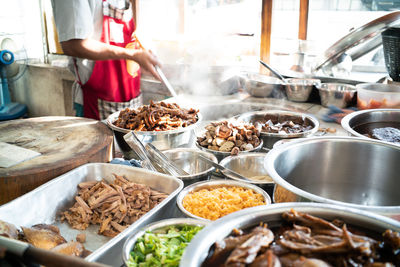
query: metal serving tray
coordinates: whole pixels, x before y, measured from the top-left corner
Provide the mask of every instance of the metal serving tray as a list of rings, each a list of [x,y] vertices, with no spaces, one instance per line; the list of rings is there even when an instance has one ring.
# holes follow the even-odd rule
[[[120,266],[123,264],[122,253],[122,248],[126,238],[138,228],[141,228],[155,221],[166,218],[176,216],[176,197],[183,187],[183,182],[177,178],[167,175],[149,171],[145,169],[113,164],[101,163],[89,163],[81,166],[62,175],[26,194],[6,204],[0,206],[0,219],[13,224],[17,227],[24,226],[29,227],[35,224],[43,223],[57,225],[60,229],[60,233],[67,241],[75,240],[77,233],[86,233],[86,241],[83,246],[93,252],[85,260],[99,262],[115,266]],[[137,183],[145,184],[156,190],[169,194],[169,196],[159,204],[121,233],[113,238],[107,237],[97,234],[99,226],[92,225],[83,231],[72,229],[66,221],[62,223],[58,220],[60,212],[64,211],[73,205],[75,196],[77,193],[77,185],[85,181],[100,180],[104,179],[111,183],[114,179],[113,173],[124,176],[128,179]]]

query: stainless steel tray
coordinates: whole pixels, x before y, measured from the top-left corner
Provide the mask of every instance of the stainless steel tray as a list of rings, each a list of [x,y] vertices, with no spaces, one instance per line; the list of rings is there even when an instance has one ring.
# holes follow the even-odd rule
[[[59,227],[62,236],[67,240],[75,240],[76,235],[82,232],[86,234],[86,238],[85,247],[93,252],[85,260],[99,262],[115,266],[120,266],[123,264],[122,253],[122,248],[126,238],[138,228],[141,228],[150,223],[164,218],[173,217],[177,215],[176,201],[176,197],[183,187],[183,182],[175,177],[146,170],[127,166],[103,163],[89,163],[81,166],[62,175],[26,194],[6,204],[0,206],[0,219],[13,224],[17,227],[24,226],[30,226],[41,223],[53,224]],[[91,226],[83,231],[72,229],[66,222],[62,223],[58,221],[58,214],[73,205],[75,195],[77,194],[77,185],[83,181],[100,180],[104,179],[110,183],[114,178],[113,173],[124,176],[128,179],[137,183],[145,184],[156,190],[170,194],[167,198],[125,230],[114,238],[110,238],[97,234],[98,226]]]

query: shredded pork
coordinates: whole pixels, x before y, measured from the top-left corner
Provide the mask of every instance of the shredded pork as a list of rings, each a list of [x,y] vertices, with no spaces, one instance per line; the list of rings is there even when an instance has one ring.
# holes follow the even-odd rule
[[[145,185],[132,182],[121,176],[114,174],[115,178],[114,182],[110,184],[104,181],[96,182],[84,182],[78,185],[78,194],[75,198],[75,202],[73,206],[61,214],[61,221],[66,220],[74,229],[83,230],[87,228],[90,224],[95,224],[100,225],[99,234],[112,237],[123,231],[129,226],[167,197],[167,194],[156,191]]]

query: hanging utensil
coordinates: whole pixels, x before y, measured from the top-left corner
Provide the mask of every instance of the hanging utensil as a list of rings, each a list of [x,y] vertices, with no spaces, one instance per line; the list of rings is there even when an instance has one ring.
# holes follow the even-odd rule
[[[69,267],[73,266],[82,267],[104,267],[109,266],[98,263],[85,261],[84,259],[74,256],[70,256],[38,248],[35,247],[27,243],[12,239],[0,236],[0,247],[4,247],[9,252],[29,262],[37,263],[45,266],[52,267]]]
[[[262,64],[262,65],[268,69],[276,76],[285,83],[285,78],[276,70],[266,63],[261,60],[258,61]]]
[[[172,86],[169,82],[168,80],[159,66],[155,66],[155,69],[159,75],[163,83],[167,88],[173,97],[177,97],[177,93],[176,92]]]
[[[198,155],[199,159],[211,165],[220,170],[230,174],[231,175],[243,180],[249,181],[253,181],[249,179],[236,172],[225,167],[217,163],[216,163],[201,155]]]

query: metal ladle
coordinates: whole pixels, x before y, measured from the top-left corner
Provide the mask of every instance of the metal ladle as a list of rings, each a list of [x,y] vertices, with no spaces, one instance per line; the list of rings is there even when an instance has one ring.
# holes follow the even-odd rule
[[[276,70],[266,63],[261,60],[258,61],[262,64],[262,65],[268,69],[276,76],[285,83],[286,83],[285,80],[285,78]]]

